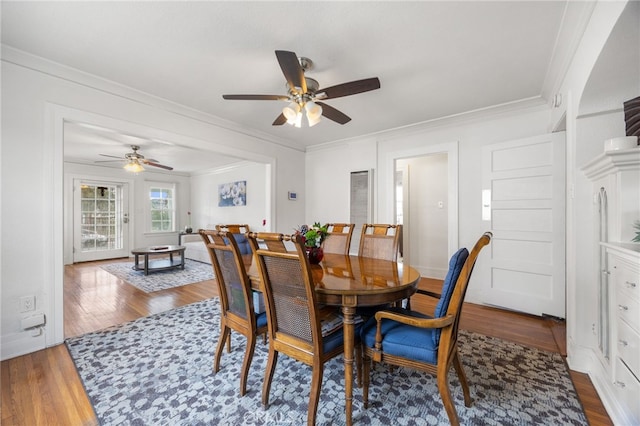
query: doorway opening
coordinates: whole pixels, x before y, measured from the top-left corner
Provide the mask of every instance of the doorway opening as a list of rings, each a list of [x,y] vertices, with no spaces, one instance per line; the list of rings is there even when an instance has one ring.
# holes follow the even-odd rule
[[[418,269],[423,276],[433,278],[444,279],[448,266],[449,249],[448,245],[449,235],[449,157],[447,152],[440,152],[422,156],[400,159],[396,159],[395,176],[395,185],[396,209],[395,216],[397,224],[403,224],[403,259],[414,268]]]

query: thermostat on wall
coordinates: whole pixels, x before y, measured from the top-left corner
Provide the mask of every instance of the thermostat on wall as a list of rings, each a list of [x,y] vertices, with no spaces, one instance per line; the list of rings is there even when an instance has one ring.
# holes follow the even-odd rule
[[[290,192],[292,191],[288,192],[288,196],[289,200],[295,200],[293,201],[297,200],[297,193],[295,192]]]

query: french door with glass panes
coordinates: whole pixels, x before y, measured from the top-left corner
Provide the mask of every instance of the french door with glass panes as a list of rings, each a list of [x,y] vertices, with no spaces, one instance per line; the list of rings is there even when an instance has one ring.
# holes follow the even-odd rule
[[[124,183],[102,182],[74,179],[74,262],[89,261],[129,256],[128,237],[128,185]]]

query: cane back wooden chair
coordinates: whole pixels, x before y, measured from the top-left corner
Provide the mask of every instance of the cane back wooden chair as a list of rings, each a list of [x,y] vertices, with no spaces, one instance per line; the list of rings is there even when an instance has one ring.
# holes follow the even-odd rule
[[[362,228],[358,256],[367,257],[385,260],[397,261],[398,254],[400,247],[400,243],[402,236],[402,225],[382,224],[364,224]]]
[[[369,377],[371,360],[416,369],[436,375],[438,388],[451,425],[459,425],[459,418],[450,393],[447,374],[453,364],[463,390],[465,406],[469,407],[471,403],[469,388],[457,348],[459,322],[465,294],[474,265],[482,248],[491,242],[492,234],[487,232],[477,241],[470,254],[466,248],[461,248],[451,258],[439,301],[432,317],[414,311],[398,308],[378,312],[362,327],[361,338],[365,355],[363,397],[364,407],[368,406]]]
[[[349,255],[351,240],[355,224],[351,223],[350,224],[344,223],[330,223],[326,225],[328,230],[327,236],[323,241],[322,246],[324,253],[333,254],[340,254]]]
[[[219,224],[215,226],[216,230],[221,231],[227,232],[232,234],[238,244],[241,254],[250,254],[251,250],[247,241],[245,234],[250,232],[250,228],[248,224]]]
[[[312,374],[307,423],[312,426],[315,422],[322,382],[324,365],[327,361],[343,353],[343,333],[341,328],[323,336],[321,325],[321,308],[317,302],[311,267],[300,235],[291,236],[275,233],[249,233],[248,238],[258,264],[268,317],[269,352],[263,387],[262,401],[264,408],[268,407],[270,389],[279,352],[289,356],[312,367]],[[296,252],[281,252],[264,248],[269,241],[274,242],[292,241]]]
[[[200,230],[199,232],[204,241],[210,256],[218,287],[221,311],[221,334],[219,338],[214,360],[214,373],[219,371],[221,357],[225,340],[229,347],[231,329],[245,336],[247,340],[244,359],[240,377],[240,396],[246,395],[246,383],[255,348],[257,334],[267,334],[267,318],[266,313],[256,314],[253,303],[253,294],[241,253],[235,238],[233,238],[231,233],[209,230]]]

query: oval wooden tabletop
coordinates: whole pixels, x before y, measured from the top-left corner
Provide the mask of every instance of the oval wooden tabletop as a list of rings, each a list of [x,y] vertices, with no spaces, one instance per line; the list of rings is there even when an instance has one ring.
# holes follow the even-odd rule
[[[356,306],[369,306],[402,299],[408,297],[414,293],[420,278],[419,272],[410,266],[401,263],[352,255],[348,256],[337,254],[325,254],[322,262],[318,265],[311,265],[314,282],[320,303],[340,305],[344,303],[344,296],[354,296]],[[259,289],[260,279],[257,266],[251,259],[245,258],[245,266],[255,289]]]

